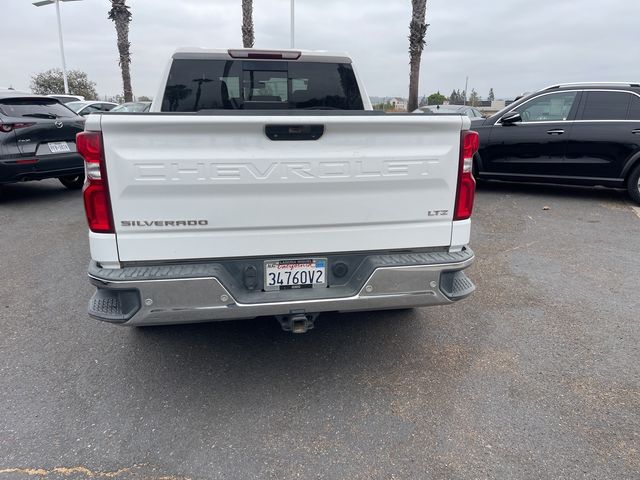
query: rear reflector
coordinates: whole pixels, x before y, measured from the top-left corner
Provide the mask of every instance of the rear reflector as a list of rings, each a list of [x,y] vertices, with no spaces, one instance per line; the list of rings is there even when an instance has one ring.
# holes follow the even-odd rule
[[[77,134],[76,139],[77,150],[83,157],[85,162],[86,180],[83,190],[84,205],[88,224],[91,231],[97,233],[114,233],[112,212],[110,203],[102,143],[102,132],[86,131]]]
[[[11,123],[1,123],[0,121],[0,131],[5,133],[9,133],[13,130],[23,128],[29,127],[35,125],[35,123],[31,122],[32,123],[27,122]]]
[[[239,49],[235,50],[229,49],[228,54],[233,58],[260,59],[296,60],[301,56],[301,51],[276,51],[266,50],[244,49]]]
[[[474,201],[476,184],[472,173],[473,165],[473,156],[478,151],[479,145],[479,137],[477,132],[471,131],[463,131],[461,134],[461,139],[458,181],[454,214],[454,220],[464,220],[470,218],[472,213]]]

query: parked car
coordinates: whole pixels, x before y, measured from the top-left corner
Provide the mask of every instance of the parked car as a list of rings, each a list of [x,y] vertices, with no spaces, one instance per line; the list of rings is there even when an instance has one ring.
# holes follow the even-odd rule
[[[83,191],[91,244],[90,280],[97,288],[88,308],[91,316],[100,320],[135,326],[276,316],[285,330],[303,333],[311,327],[319,312],[390,309],[453,303],[472,294],[475,288],[464,272],[475,256],[468,246],[475,184],[471,172],[473,154],[477,148],[477,133],[469,131],[470,121],[466,116],[391,114],[373,111],[348,55],[329,52],[183,49],[173,54],[150,112],[176,112],[180,115],[91,114],[77,142],[86,162],[88,184]]]
[[[84,166],[82,158],[76,151],[76,133],[83,131],[84,119],[53,98],[35,95],[0,92],[0,184],[57,177],[63,185],[73,190],[82,187],[84,180]]]
[[[83,96],[75,95],[57,94],[53,94],[51,95],[46,95],[49,97],[54,98],[60,101],[61,103],[66,104],[72,102],[85,101],[85,97]]]
[[[111,111],[116,112],[137,112],[139,113],[144,112],[148,112],[152,102],[126,102],[112,109]]]
[[[416,113],[448,114],[458,114],[467,115],[470,119],[485,118],[485,115],[476,108],[471,106],[457,105],[432,105],[420,107],[413,112]]]
[[[485,120],[472,121],[472,128],[480,134],[480,148],[475,157],[475,174],[477,178],[584,185],[600,185],[610,187],[626,188],[633,199],[640,204],[640,83],[580,83],[554,85],[525,97]]]
[[[117,103],[102,101],[78,101],[76,102],[70,102],[65,105],[71,109],[79,115],[84,116],[88,115],[92,113],[100,113],[110,111],[119,105]]]

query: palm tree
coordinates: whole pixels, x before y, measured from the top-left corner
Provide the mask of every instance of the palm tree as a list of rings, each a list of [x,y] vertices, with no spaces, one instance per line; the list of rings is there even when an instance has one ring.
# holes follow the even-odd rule
[[[428,25],[425,20],[426,16],[426,6],[427,0],[412,0],[412,16],[410,26],[409,44],[410,64],[410,77],[408,107],[408,111],[414,111],[418,106],[419,75],[420,71],[421,56],[425,45],[425,38]]]
[[[117,38],[117,43],[119,54],[119,63],[121,70],[123,82],[124,98],[126,102],[133,101],[133,97],[131,84],[130,65],[131,61],[130,50],[130,43],[128,38],[129,30],[129,25],[132,15],[129,8],[126,4],[126,0],[111,0],[111,8],[107,17],[115,23]]]
[[[252,17],[253,9],[253,0],[242,0],[242,8],[243,20],[241,30],[242,30],[243,48],[252,48],[254,45],[254,26]]]

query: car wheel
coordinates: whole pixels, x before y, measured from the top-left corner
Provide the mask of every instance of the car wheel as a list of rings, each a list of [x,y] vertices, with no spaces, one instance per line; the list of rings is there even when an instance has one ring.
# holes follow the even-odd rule
[[[72,190],[76,190],[82,188],[84,181],[84,175],[72,175],[70,176],[60,177],[59,180],[65,187]]]
[[[630,196],[635,202],[640,204],[640,163],[634,169],[628,178],[627,183],[627,189]]]

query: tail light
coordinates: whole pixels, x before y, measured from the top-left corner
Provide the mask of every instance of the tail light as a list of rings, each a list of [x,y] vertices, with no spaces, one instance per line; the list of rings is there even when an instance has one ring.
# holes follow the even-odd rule
[[[16,129],[24,128],[29,127],[35,125],[35,123],[28,123],[24,122],[14,123],[4,123],[0,122],[0,132],[8,133]]]
[[[471,131],[463,131],[461,135],[461,142],[458,181],[454,214],[454,220],[464,220],[470,218],[472,213],[475,194],[475,189],[476,183],[472,173],[473,165],[473,156],[478,151],[479,145],[479,137],[477,132]]]
[[[114,233],[112,213],[109,196],[101,132],[87,131],[76,134],[77,151],[83,156],[85,162],[86,180],[83,192],[85,211],[90,231],[98,233]]]
[[[266,50],[244,49],[235,49],[237,50],[229,49],[228,54],[233,58],[260,59],[266,59],[295,60],[299,59],[301,55],[301,51],[280,51]]]

